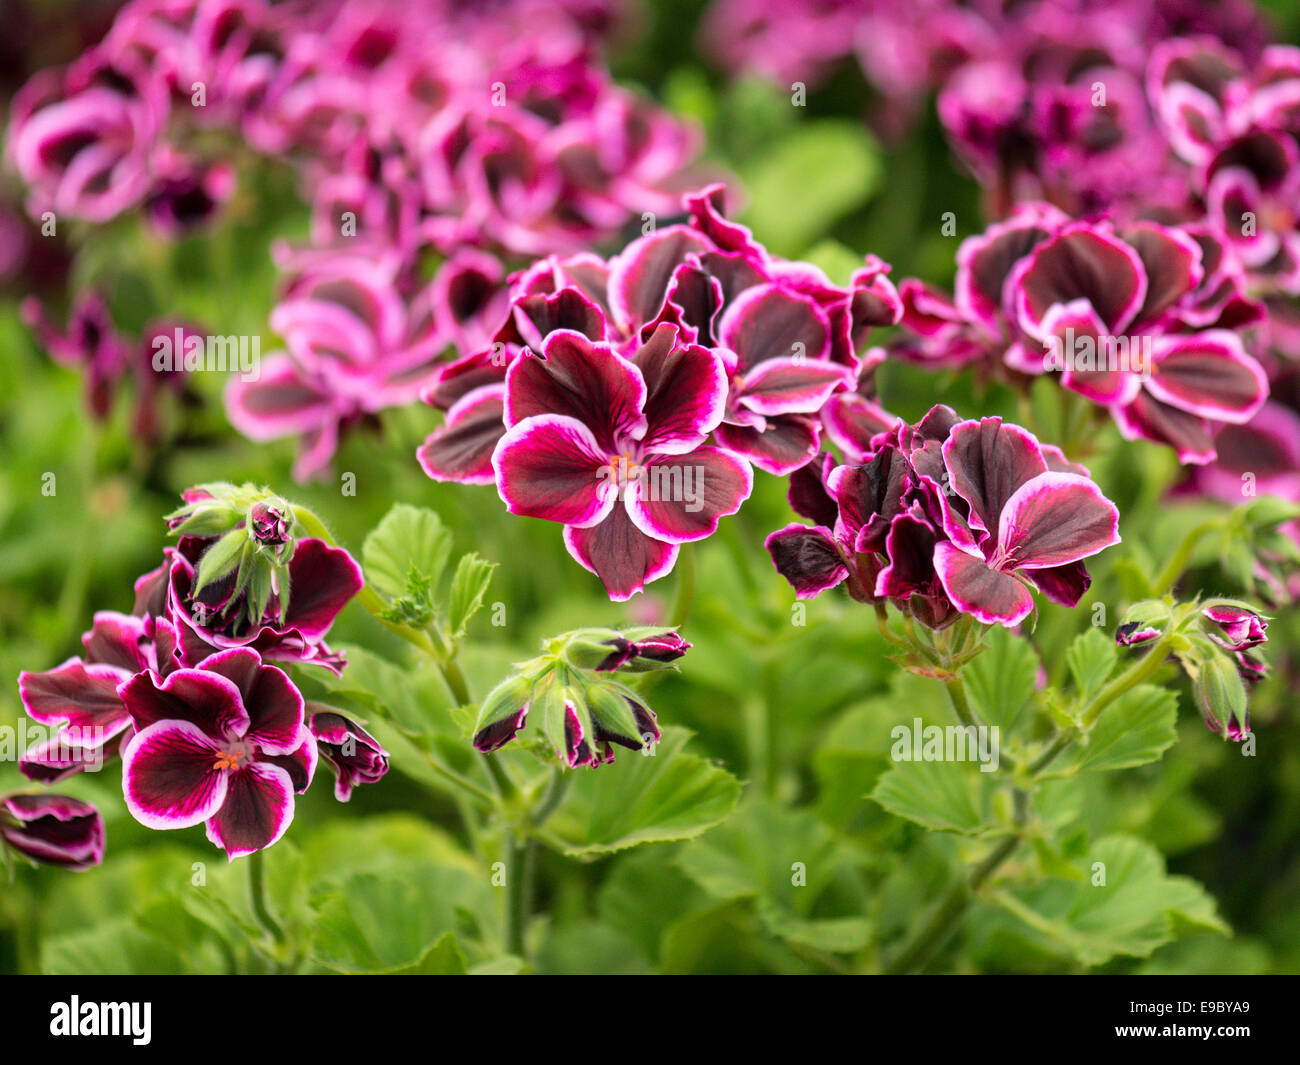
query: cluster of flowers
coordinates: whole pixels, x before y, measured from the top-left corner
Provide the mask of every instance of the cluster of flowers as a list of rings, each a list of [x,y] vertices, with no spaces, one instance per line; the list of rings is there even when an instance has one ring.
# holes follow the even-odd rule
[[[873,437],[861,464],[836,465],[829,453],[791,478],[791,506],[816,525],[793,523],[771,534],[765,543],[778,571],[793,585],[799,598],[810,598],[844,582],[853,599],[870,604],[889,602],[931,629],[941,629],[966,614],[985,624],[1017,625],[1033,611],[1032,587],[1054,602],[1074,607],[1091,585],[1083,560],[1119,542],[1117,507],[1104,497],[1083,466],[1068,461],[1056,447],[1041,445],[1030,432],[994,417],[963,421],[949,408],[940,404],[914,425],[899,423]]]
[[[543,655],[516,665],[513,672],[484,697],[474,730],[473,745],[482,752],[495,751],[513,739],[531,723],[539,726],[537,748],[570,768],[597,766],[615,761],[612,744],[643,751],[661,739],[656,717],[641,695],[617,679],[617,673],[640,673],[670,668],[692,646],[673,631],[644,627],[620,631],[594,628],[573,631],[546,641]]]
[[[983,184],[991,213],[998,218],[1023,198],[1047,198],[1077,215],[1121,204],[1148,208],[1184,202],[1187,179],[1169,155],[1167,142],[1148,102],[1144,81],[1152,50],[1172,37],[1210,35],[1255,61],[1268,40],[1262,21],[1248,0],[1031,0],[1013,4],[998,0],[923,0],[905,5],[869,0],[766,2],[715,0],[702,30],[702,43],[730,70],[754,70],[786,86],[796,81],[814,83],[850,55],[884,97],[879,120],[893,133],[917,114],[925,94],[937,93],[939,116],[952,145]]]
[[[592,254],[545,258],[514,279],[507,318],[491,345],[441,368],[424,398],[447,414],[418,454],[425,471],[434,479],[495,485],[512,513],[561,522],[570,554],[601,579],[613,599],[625,599],[672,569],[680,544],[710,536],[722,516],[735,513],[752,490],[751,462],[770,474],[786,475],[814,458],[823,433],[848,442],[893,421],[858,390],[881,354],[857,355],[871,327],[896,323],[902,306],[883,263],[871,256],[846,287],[834,285],[815,266],[773,258],[745,228],[723,218],[723,188],[715,185],[685,198],[689,221],[654,229],[606,261]]]
[[[307,478],[329,459],[340,428],[412,397],[413,383],[447,344],[470,350],[482,340],[480,318],[496,325],[508,258],[579,250],[649,213],[674,210],[681,190],[680,173],[698,152],[698,134],[651,103],[615,85],[596,53],[615,23],[619,5],[601,0],[511,0],[482,11],[444,0],[395,5],[378,0],[349,0],[271,5],[263,0],[132,0],[119,13],[106,37],[63,71],[41,71],[14,96],[7,157],[28,188],[28,210],[102,221],[139,207],[164,236],[204,223],[234,192],[233,146],[211,132],[222,129],[263,155],[291,160],[313,205],[312,252],[280,255],[289,276],[284,300],[271,321],[289,347],[254,388],[236,388],[229,401],[231,420],[255,440],[301,433],[306,443],[296,475]],[[422,258],[440,261],[432,286],[422,279]]]
[[[287,673],[272,662],[320,666],[338,674],[346,663],[323,639],[337,615],[364,583],[360,569],[348,553],[316,539],[294,539],[289,505],[250,486],[211,485],[185,492],[186,505],[169,518],[178,545],[165,549],[164,564],[136,580],[133,613],[99,612],[83,641],[85,653],[45,672],[20,674],[19,693],[29,717],[50,732],[48,740],[25,751],[19,770],[31,780],[51,785],[120,757],[126,806],[140,823],[159,830],[205,824],[208,838],[233,858],[265,848],[281,837],[294,816],[294,795],[306,791],[322,757],[336,774],[336,796],[346,802],[355,784],[379,780],[388,769],[388,754],[362,727],[330,707],[306,701]],[[81,867],[98,862],[103,850],[103,827],[92,807],[60,796],[12,796],[6,801],[21,827],[3,830],[11,845],[36,858]],[[11,833],[36,843],[14,842]]]
[[[1031,202],[1018,206],[1010,218],[963,242],[958,249],[955,288],[952,296],[913,278],[899,283],[908,334],[892,349],[898,356],[929,366],[979,366],[985,373],[1040,374],[1059,370],[1061,385],[1110,410],[1125,436],[1172,445],[1183,463],[1204,464],[1215,459],[1214,436],[1224,425],[1248,423],[1269,396],[1266,372],[1246,348],[1242,334],[1264,318],[1263,304],[1249,298],[1241,265],[1219,236],[1204,226],[1166,226],[1146,221],[1119,228],[1110,221],[1075,221],[1049,204]]]

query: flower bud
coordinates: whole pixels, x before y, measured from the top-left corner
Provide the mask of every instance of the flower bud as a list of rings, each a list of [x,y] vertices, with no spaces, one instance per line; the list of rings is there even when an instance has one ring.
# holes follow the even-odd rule
[[[291,511],[283,501],[258,501],[250,508],[249,527],[254,541],[263,546],[280,547],[289,541],[292,524]]]
[[[1225,738],[1239,741],[1250,731],[1245,688],[1234,661],[1226,655],[1216,654],[1200,662],[1194,685],[1194,693],[1208,728]]]
[[[81,871],[101,863],[105,846],[105,833],[102,818],[94,806],[76,799],[56,794],[13,794],[0,799],[0,837],[8,847],[38,862]]]
[[[482,701],[474,729],[473,746],[484,753],[496,750],[511,740],[524,725],[533,695],[534,681],[518,675],[511,675],[493,688]]]
[[[1134,646],[1152,641],[1163,635],[1164,629],[1170,619],[1170,610],[1167,604],[1159,600],[1146,600],[1134,604],[1126,611],[1116,632],[1116,643],[1120,646]]]
[[[1202,627],[1216,644],[1231,651],[1242,651],[1266,642],[1267,621],[1255,612],[1243,606],[1224,601],[1212,601],[1205,606],[1201,614]]]
[[[336,774],[335,796],[339,801],[348,802],[354,784],[376,782],[386,774],[389,768],[389,753],[361,726],[332,708],[316,703],[308,703],[309,728],[316,740],[320,756],[329,764]]]

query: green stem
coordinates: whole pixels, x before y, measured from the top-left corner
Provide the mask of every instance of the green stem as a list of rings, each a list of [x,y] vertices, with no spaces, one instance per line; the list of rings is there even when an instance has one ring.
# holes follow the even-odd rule
[[[572,774],[556,766],[553,771],[545,791],[531,813],[530,822],[535,828],[543,825],[558,808],[566,795]]]
[[[255,917],[277,943],[283,938],[283,931],[270,912],[266,900],[265,885],[264,852],[260,850],[252,852],[248,857],[248,875],[251,906]]]
[[[1222,519],[1216,518],[1204,521],[1190,529],[1185,535],[1167,564],[1155,579],[1152,595],[1157,598],[1169,592],[1184,572],[1193,553],[1204,535],[1222,526]]]
[[[1113,680],[1085,705],[1078,715],[1080,726],[1086,731],[1092,727],[1103,710],[1127,691],[1151,678],[1164,663],[1173,644],[1172,634],[1167,633],[1154,643],[1147,654],[1118,677]]]
[[[505,949],[509,953],[524,957],[524,934],[527,922],[528,899],[527,840],[520,840],[513,828],[506,827],[503,834],[503,850],[506,872]]]
[[[961,676],[958,674],[944,682],[953,709],[961,724],[966,727],[976,727],[977,721],[969,703]]]
[[[675,597],[670,617],[673,628],[679,629],[687,622],[694,600],[696,584],[696,572],[695,553],[690,544],[686,544],[680,549],[677,564],[677,584]]]
[[[498,805],[504,807],[513,803],[517,796],[518,789],[499,759],[490,754],[483,754],[482,760],[496,789]]]
[[[465,677],[456,659],[452,658],[445,661],[439,661],[438,666],[453,696],[461,707],[467,705],[472,701]]]

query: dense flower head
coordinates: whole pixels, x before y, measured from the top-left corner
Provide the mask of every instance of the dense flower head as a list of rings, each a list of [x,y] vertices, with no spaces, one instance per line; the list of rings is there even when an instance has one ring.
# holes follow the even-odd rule
[[[1214,459],[1214,435],[1225,425],[1249,422],[1269,395],[1266,373],[1242,342],[1242,331],[1262,319],[1263,307],[1245,295],[1241,270],[1219,240],[1205,229],[1141,222],[1122,228],[1106,221],[1074,221],[1047,204],[1024,204],[1012,217],[960,245],[954,297],[909,278],[900,285],[904,324],[912,335],[893,349],[899,356],[933,366],[978,364],[987,374],[1059,375],[1060,385],[1111,411],[1125,437],[1150,439],[1174,447],[1183,463],[1204,463]]]
[[[105,850],[105,831],[102,817],[94,806],[84,801],[61,795],[16,793],[0,797],[0,847],[23,855],[34,863],[51,865],[80,872],[100,864]]]
[[[1032,586],[1054,602],[1074,607],[1089,587],[1090,579],[1082,560],[1118,542],[1118,512],[1079,465],[1068,462],[1057,449],[1040,445],[1028,431],[994,418],[962,421],[950,408],[937,405],[916,426],[901,423],[875,437],[862,464],[836,466],[829,455],[791,479],[790,504],[817,525],[791,524],[771,534],[765,543],[779,572],[793,585],[799,598],[809,598],[844,582],[853,598],[865,603],[890,601],[931,628],[943,628],[965,613],[986,624],[1019,625],[1033,610]]]
[[[511,366],[528,353],[538,353],[553,331],[572,330],[630,357],[663,325],[674,325],[681,340],[717,353],[728,381],[722,415],[712,434],[717,444],[750,460],[766,472],[784,476],[815,456],[823,429],[834,430],[828,400],[852,395],[871,366],[859,353],[872,326],[896,324],[902,308],[884,262],[870,255],[847,287],[835,285],[815,266],[774,258],[743,228],[722,216],[724,188],[715,184],[685,198],[689,221],[653,229],[607,261],[590,254],[543,259],[513,280],[508,316],[491,349],[472,353],[442,369],[424,398],[447,412],[444,426],[429,438],[418,457],[434,479],[486,484],[493,479],[489,460],[502,424],[510,424],[507,395],[512,387]],[[853,409],[833,407],[840,418],[853,419]]]
[[[165,519],[178,544],[165,549],[164,563],[135,580],[133,613],[99,611],[83,639],[84,653],[44,672],[22,672],[19,693],[28,716],[49,735],[23,751],[18,768],[29,779],[50,785],[78,773],[97,771],[120,754],[128,809],[147,827],[172,828],[206,822],[209,838],[233,858],[266,847],[279,838],[293,817],[293,796],[306,790],[322,755],[337,775],[336,796],[345,801],[355,784],[377,781],[388,771],[388,753],[366,730],[331,707],[307,704],[288,674],[270,662],[319,665],[339,674],[344,662],[323,640],[339,611],[364,586],[360,568],[347,553],[318,539],[295,537],[298,512],[287,501],[257,486],[213,482],[184,490],[184,504]],[[0,811],[0,831],[13,846],[43,860],[71,865],[94,864],[102,852],[102,826],[93,810],[69,813],[75,801],[50,797],[55,804],[30,816],[37,828],[10,823]],[[261,572],[272,575],[267,594],[249,613]],[[67,855],[40,853],[41,838],[56,844],[67,836]],[[226,569],[207,564],[219,555]]]
[[[1246,266],[1254,289],[1300,295],[1300,104],[1300,48],[1270,45],[1254,62],[1218,41],[1201,37],[1167,41],[1154,51],[1147,77],[1150,96],[1173,148],[1187,165],[1191,188],[1205,212],[1207,223]]]

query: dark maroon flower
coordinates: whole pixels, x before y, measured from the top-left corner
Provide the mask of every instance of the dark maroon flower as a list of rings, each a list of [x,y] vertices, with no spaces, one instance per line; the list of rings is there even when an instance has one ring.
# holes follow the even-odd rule
[[[292,516],[286,513],[284,508],[262,501],[253,504],[250,511],[249,522],[254,540],[261,544],[272,547],[278,547],[288,542],[292,525]]]
[[[824,468],[822,489],[808,473],[792,483],[791,502],[819,525],[792,524],[770,535],[765,542],[777,568],[805,599],[847,580],[851,597],[869,603],[889,599],[934,629],[967,612],[981,622],[1015,626],[1033,609],[1029,581],[1054,602],[1074,606],[1088,589],[1089,577],[1080,560],[1118,541],[1116,510],[1078,466],[1068,463],[1056,448],[1043,448],[1030,433],[995,418],[961,423],[947,407],[935,407],[916,427],[900,424],[874,438],[865,464]]]
[[[105,848],[105,832],[102,818],[95,807],[83,801],[55,794],[11,794],[0,800],[0,838],[6,846],[38,863],[80,871],[101,864]]]
[[[1202,617],[1212,640],[1230,651],[1237,652],[1266,643],[1268,623],[1259,614],[1247,608],[1225,603],[1210,603],[1202,610]]]
[[[202,669],[180,669],[160,681],[156,674],[144,671],[121,685],[120,694],[137,731],[123,753],[124,793],[128,809],[144,826],[161,829],[185,828],[206,821],[208,838],[232,859],[269,846],[281,837],[294,816],[294,793],[302,794],[311,782],[317,763],[316,740],[304,724],[304,699],[286,675],[275,667],[263,665],[257,653],[247,648],[234,648],[206,658]]]

